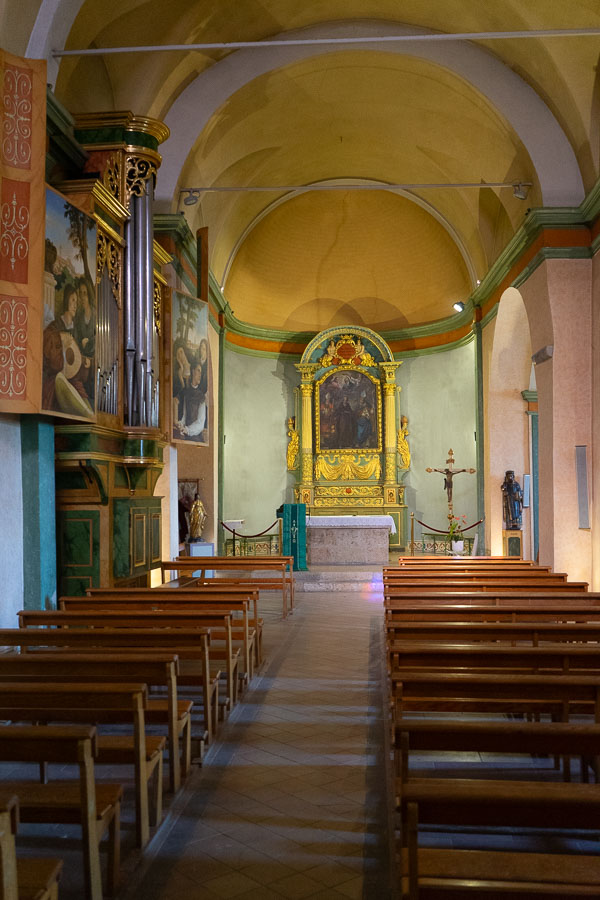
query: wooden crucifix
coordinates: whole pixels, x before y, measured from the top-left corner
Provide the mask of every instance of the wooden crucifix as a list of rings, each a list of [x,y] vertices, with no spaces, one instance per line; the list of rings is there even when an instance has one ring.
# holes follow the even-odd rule
[[[454,466],[455,461],[453,455],[453,450],[449,449],[448,453],[449,455],[446,461],[446,468],[426,468],[427,473],[438,472],[444,475],[444,488],[447,493],[449,514],[448,515],[450,520],[453,515],[453,504],[452,500],[453,482],[453,478],[456,474],[463,473],[475,474],[476,469],[472,468],[455,469]]]

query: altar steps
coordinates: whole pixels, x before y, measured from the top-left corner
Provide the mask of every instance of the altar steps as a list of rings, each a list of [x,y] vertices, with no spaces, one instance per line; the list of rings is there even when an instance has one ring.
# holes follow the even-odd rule
[[[382,568],[376,568],[367,570],[363,567],[359,569],[329,566],[304,572],[294,572],[296,592],[335,592],[364,591],[375,594],[382,594],[383,589],[382,578]]]

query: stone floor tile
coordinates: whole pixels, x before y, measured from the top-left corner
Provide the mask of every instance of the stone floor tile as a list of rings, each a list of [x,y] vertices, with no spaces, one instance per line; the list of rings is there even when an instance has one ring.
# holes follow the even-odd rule
[[[231,898],[238,897],[251,890],[261,887],[259,883],[240,872],[232,872],[232,873],[208,880],[204,886],[216,896],[223,898]]]
[[[304,873],[296,873],[279,880],[271,885],[271,889],[277,892],[283,898],[289,898],[289,900],[298,900],[311,896],[320,889],[320,883]]]

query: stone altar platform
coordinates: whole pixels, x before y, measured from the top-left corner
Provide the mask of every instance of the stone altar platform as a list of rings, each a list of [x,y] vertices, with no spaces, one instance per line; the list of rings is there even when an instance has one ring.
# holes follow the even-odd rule
[[[395,524],[392,516],[320,516],[307,519],[307,561],[309,565],[366,565],[388,564],[389,556],[389,533],[395,533]]]

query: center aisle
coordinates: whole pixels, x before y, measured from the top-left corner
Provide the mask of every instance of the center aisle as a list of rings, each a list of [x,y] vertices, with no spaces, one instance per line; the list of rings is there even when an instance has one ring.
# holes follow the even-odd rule
[[[208,754],[202,770],[195,770],[172,809],[171,818],[148,849],[145,866],[130,883],[123,897],[150,900],[192,900],[196,898],[371,898],[381,900],[391,897],[388,814],[386,797],[385,726],[383,703],[382,601],[380,593],[358,592],[300,593],[295,613],[282,622],[277,614],[281,601],[270,594],[260,604],[265,621],[265,666],[246,693]]]

